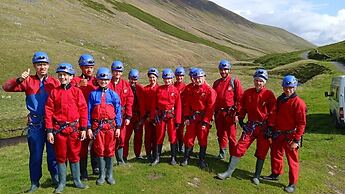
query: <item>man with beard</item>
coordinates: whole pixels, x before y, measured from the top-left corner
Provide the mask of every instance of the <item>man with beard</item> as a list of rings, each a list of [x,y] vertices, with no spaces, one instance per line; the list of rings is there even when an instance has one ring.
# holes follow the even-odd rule
[[[74,85],[82,90],[84,97],[86,101],[87,102],[89,95],[92,91],[96,89],[98,85],[95,76],[93,75],[95,63],[93,56],[89,54],[82,54],[79,59],[78,62],[80,68],[82,72],[82,74],[73,78],[71,84]],[[88,179],[87,164],[88,153],[88,149],[90,144],[90,139],[85,139],[82,143],[81,149],[80,152],[80,171],[82,180],[85,181]],[[92,144],[91,143],[90,155],[91,161],[91,165],[93,170],[93,174],[98,175],[99,171],[97,161]]]
[[[230,74],[231,68],[232,66],[229,61],[223,59],[219,63],[218,67],[221,78],[215,81],[213,85],[213,89],[217,92],[217,97],[215,107],[215,121],[219,146],[219,153],[218,158],[223,160],[225,159],[226,149],[229,140],[229,151],[230,155],[234,155],[236,150],[236,122],[238,122],[238,111],[240,108],[240,100],[243,94],[243,90],[240,81],[236,78]]]

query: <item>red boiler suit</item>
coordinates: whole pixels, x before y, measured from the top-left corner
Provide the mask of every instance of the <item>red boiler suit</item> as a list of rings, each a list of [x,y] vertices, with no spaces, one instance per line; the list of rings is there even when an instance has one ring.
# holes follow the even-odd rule
[[[113,157],[115,153],[115,135],[114,130],[118,128],[119,129],[122,123],[121,110],[121,103],[120,98],[117,93],[109,89],[99,88],[91,92],[88,101],[88,128],[91,128],[94,133],[95,138],[94,143],[94,149],[97,157]]]
[[[156,124],[156,144],[163,144],[165,133],[165,129],[167,128],[169,139],[170,144],[176,144],[177,142],[176,135],[176,131],[175,124],[180,124],[181,122],[182,111],[180,93],[175,86],[171,85],[162,85],[157,88],[156,95],[152,100],[154,104],[153,108],[150,114],[151,120],[155,120]]]
[[[273,138],[271,152],[271,157],[272,173],[279,175],[283,173],[283,157],[285,152],[289,167],[289,184],[293,184],[296,185],[298,181],[299,164],[298,155],[298,149],[291,150],[290,146],[293,141],[300,141],[305,129],[306,125],[306,114],[307,110],[306,105],[302,99],[296,95],[293,95],[288,98],[284,98],[284,94],[277,99],[277,107],[276,126],[274,129],[273,134],[277,134],[275,138]]]
[[[186,97],[186,106],[184,110],[184,117],[190,121],[190,124],[186,127],[186,131],[184,139],[184,143],[186,148],[192,148],[194,145],[195,136],[196,138],[197,136],[200,147],[207,147],[207,140],[210,127],[211,127],[210,122],[212,121],[212,117],[214,112],[214,107],[216,99],[216,93],[206,82],[200,86],[195,85],[191,84],[186,94],[189,97]],[[206,125],[206,129],[202,129],[203,124]]]
[[[142,115],[140,111],[140,99],[144,98],[143,95],[143,86],[138,83],[134,86],[135,87],[131,86],[132,92],[133,90],[134,99],[132,107],[132,116],[130,124],[127,126],[125,140],[125,147],[123,155],[125,159],[126,158],[128,157],[128,153],[129,141],[134,130],[134,141],[133,139],[134,147],[134,152],[136,157],[140,157],[141,153],[143,133],[143,122],[141,122],[141,115]]]
[[[146,155],[149,156],[154,152],[156,145],[155,127],[152,120],[149,121],[150,115],[150,111],[155,108],[154,107],[155,105],[152,100],[156,95],[156,91],[159,86],[160,85],[156,84],[154,86],[150,85],[146,85],[144,88],[143,93],[144,98],[138,100],[140,100],[140,107],[141,111],[140,112],[144,115],[141,115],[142,119],[143,121],[144,119],[144,129],[145,131],[144,140]]]
[[[254,129],[251,133],[247,133],[243,132],[241,137],[238,142],[236,148],[236,152],[234,156],[238,157],[242,157],[245,153],[254,140],[257,139],[257,143],[255,155],[259,160],[265,160],[267,154],[270,147],[270,141],[264,137],[268,126],[274,126],[275,120],[276,103],[276,99],[272,91],[269,90],[264,87],[258,93],[255,88],[252,88],[245,90],[241,99],[241,108],[239,112],[239,120],[244,119],[246,115],[248,119],[247,126]]]
[[[65,163],[67,159],[72,163],[79,162],[80,158],[79,155],[81,147],[80,134],[79,129],[86,130],[87,124],[87,105],[84,97],[82,91],[78,88],[69,84],[65,86],[58,87],[52,90],[49,96],[45,106],[45,122],[47,130],[52,130],[55,135],[54,146],[56,157],[58,163]],[[64,126],[65,124],[65,128],[63,130],[59,130]]]
[[[236,131],[235,116],[238,115],[238,111],[240,108],[240,100],[243,93],[243,89],[239,80],[237,79],[233,79],[233,86],[231,83],[232,78],[229,74],[225,79],[221,78],[215,81],[213,85],[213,89],[217,92],[217,97],[215,107],[215,121],[217,132],[218,141],[220,149],[226,149],[229,140],[229,150],[230,155],[234,155],[236,150]]]

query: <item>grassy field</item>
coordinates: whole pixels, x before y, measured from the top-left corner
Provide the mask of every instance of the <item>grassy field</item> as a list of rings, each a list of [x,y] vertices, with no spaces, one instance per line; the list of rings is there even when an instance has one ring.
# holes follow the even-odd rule
[[[126,193],[282,193],[283,186],[288,182],[287,165],[285,165],[285,173],[279,183],[264,182],[257,187],[250,183],[250,178],[254,170],[255,162],[253,145],[242,159],[232,178],[225,181],[221,181],[214,178],[217,173],[226,169],[228,163],[214,159],[218,150],[214,127],[210,131],[207,161],[210,167],[204,171],[197,168],[197,159],[192,159],[191,165],[187,167],[173,166],[168,165],[169,152],[165,152],[162,163],[156,167],[151,167],[147,163],[130,160],[128,165],[115,168],[116,185],[112,186],[107,185],[99,187],[95,185],[95,177],[91,175],[91,179],[86,183],[91,187],[84,191],[73,188],[70,179],[64,193],[103,193],[107,192]],[[338,73],[331,63],[307,60],[287,65],[285,69],[307,66],[307,73],[313,74],[315,70],[306,64],[315,63],[324,67],[327,71],[314,76],[298,88],[298,94],[306,101],[308,108],[308,123],[302,147],[300,151],[301,168],[300,173],[300,179],[297,193],[345,193],[345,169],[345,129],[334,129],[328,111],[327,99],[322,94],[327,90],[331,77]],[[28,170],[28,152],[26,143],[0,149],[0,179],[1,183],[0,193],[22,193],[29,187]],[[251,76],[255,67],[249,66],[234,66],[234,73],[238,75],[245,88],[251,87],[252,81]],[[281,92],[280,81],[282,76],[273,69],[270,73],[271,77],[267,87],[272,89],[278,96]],[[45,193],[51,193],[53,188],[49,183],[49,176],[44,162],[44,171],[40,192]],[[210,84],[218,75],[216,68],[206,69],[208,73],[207,79]],[[262,174],[266,175],[271,172],[268,158]],[[20,96],[10,95],[18,102],[22,100]],[[14,107],[18,114],[23,107]],[[301,77],[304,73],[295,75]],[[164,150],[170,150],[165,145]],[[9,99],[4,103],[10,103]],[[133,157],[132,151],[130,157]]]

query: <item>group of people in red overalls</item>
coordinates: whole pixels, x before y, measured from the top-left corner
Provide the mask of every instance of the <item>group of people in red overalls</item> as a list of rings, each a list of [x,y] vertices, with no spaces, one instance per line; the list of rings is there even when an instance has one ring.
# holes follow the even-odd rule
[[[27,106],[30,112],[29,119],[36,118],[32,112],[40,107],[41,126],[47,142],[54,147],[57,172],[51,173],[53,181],[56,185],[55,193],[61,193],[66,185],[66,162],[69,161],[74,183],[77,188],[85,189],[89,187],[81,182],[88,180],[87,163],[88,154],[90,151],[93,173],[98,174],[97,185],[107,184],[115,184],[113,173],[114,155],[118,165],[124,165],[127,161],[131,136],[134,131],[134,154],[137,159],[142,159],[141,150],[144,136],[144,145],[147,159],[152,167],[160,163],[165,134],[167,130],[171,155],[170,164],[175,166],[178,162],[176,157],[178,152],[183,153],[183,158],[180,162],[181,167],[188,165],[194,146],[196,136],[199,146],[198,166],[202,169],[207,168],[206,155],[209,133],[214,118],[219,146],[219,159],[224,160],[226,156],[226,150],[229,145],[229,165],[226,171],[216,175],[221,180],[231,177],[240,159],[255,139],[257,144],[255,155],[257,159],[252,183],[258,185],[261,179],[278,180],[283,171],[283,158],[285,152],[289,166],[289,183],[284,189],[288,193],[295,192],[299,169],[298,150],[306,124],[306,105],[296,93],[298,82],[294,76],[290,75],[285,76],[282,82],[283,92],[277,99],[272,91],[265,87],[269,77],[265,69],[257,69],[253,76],[254,87],[244,91],[238,78],[231,74],[232,63],[222,59],[217,66],[221,77],[210,86],[206,81],[206,74],[201,68],[189,68],[189,74],[191,82],[187,85],[184,81],[185,71],[184,67],[177,67],[175,71],[166,67],[161,73],[163,85],[157,83],[160,74],[157,68],[149,68],[147,74],[149,84],[143,87],[139,82],[139,72],[136,68],[129,71],[128,81],[123,78],[124,64],[118,60],[113,62],[110,69],[106,67],[100,67],[95,76],[93,75],[95,63],[93,56],[89,54],[82,54],[78,61],[82,74],[75,77],[75,71],[71,63],[59,63],[56,70],[57,78],[49,77],[47,73],[50,63],[47,53],[35,52],[33,59],[33,64],[37,74],[30,77],[30,70],[23,72],[19,78],[7,81],[3,85],[4,91],[17,92],[25,91],[27,95]],[[272,174],[261,178],[261,172],[268,150],[271,149],[271,158]],[[41,172],[31,168],[32,161],[30,156],[30,178],[36,173],[38,178],[31,178],[30,192],[37,191]],[[30,79],[40,80],[35,91],[28,86]],[[243,129],[241,137],[236,139],[237,123]],[[55,80],[54,84],[47,84],[48,79]],[[45,66],[44,72],[39,68]],[[43,91],[45,95],[40,95]]]

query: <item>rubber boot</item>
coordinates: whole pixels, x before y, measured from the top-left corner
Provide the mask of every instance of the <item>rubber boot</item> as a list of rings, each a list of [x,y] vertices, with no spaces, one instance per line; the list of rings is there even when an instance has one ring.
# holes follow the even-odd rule
[[[106,174],[106,179],[107,183],[111,185],[115,184],[115,181],[113,177],[113,157],[106,157],[104,158],[105,162]]]
[[[105,161],[103,157],[99,157],[98,160],[99,168],[98,166],[99,170],[99,177],[96,181],[96,184],[99,185],[103,185],[105,182]]]
[[[199,158],[199,166],[202,170],[203,169],[207,167],[207,164],[205,160],[206,156],[206,147],[200,147]]]
[[[240,158],[239,157],[231,156],[229,164],[227,171],[226,171],[222,173],[218,173],[217,176],[219,179],[223,180],[232,176],[233,173],[236,168],[237,165],[240,160]]]
[[[59,177],[58,173],[54,174],[50,173],[51,175],[52,182],[54,186],[57,186],[59,182]]]
[[[194,147],[194,145],[191,149],[190,154],[189,154],[191,157],[198,158],[198,154],[197,154],[193,151]]]
[[[147,160],[150,164],[151,163],[153,162],[153,158],[152,154],[148,154],[150,155],[147,155]]]
[[[278,181],[280,177],[279,176],[281,175],[277,174],[272,174],[274,173],[271,174],[267,176],[263,176],[263,179],[271,181]]]
[[[259,180],[262,170],[264,164],[264,160],[257,159],[256,164],[256,168],[255,173],[252,179],[252,181],[255,185],[259,185],[260,184],[260,180]]]
[[[57,187],[54,192],[55,193],[62,193],[62,191],[63,191],[66,184],[66,179],[67,173],[66,164],[64,163],[59,163],[57,164],[58,168],[59,182]]]
[[[75,183],[76,188],[83,189],[89,188],[88,187],[88,186],[82,183],[80,179],[80,166],[79,162],[71,163],[70,161],[70,166],[72,174],[74,185]]]
[[[296,188],[297,187],[293,184],[290,184],[284,188],[284,191],[288,192],[286,193],[291,193],[295,192]]]
[[[37,182],[32,182],[30,188],[27,192],[29,193],[34,192],[39,188],[40,184]]]
[[[225,158],[226,153],[226,149],[224,149],[220,148],[219,150],[219,154],[217,158],[221,160],[224,160]]]
[[[153,166],[157,165],[160,161],[160,157],[162,149],[162,144],[157,144],[156,149],[155,159],[151,164],[151,166]]]
[[[192,148],[185,147],[184,157],[180,164],[182,166],[184,166],[188,165],[188,161],[190,157],[190,154],[192,150]]]
[[[80,162],[80,168],[81,180],[83,181],[87,181],[88,179],[87,164],[87,158],[83,159],[81,159]]]
[[[170,144],[171,150],[171,159],[170,164],[174,166],[175,165],[177,164],[176,159],[177,145],[175,144]]]
[[[125,165],[126,164],[123,158],[123,147],[119,148],[116,152],[116,156],[118,166],[119,165]]]
[[[184,152],[183,140],[179,140],[178,143],[178,153],[183,154]]]

